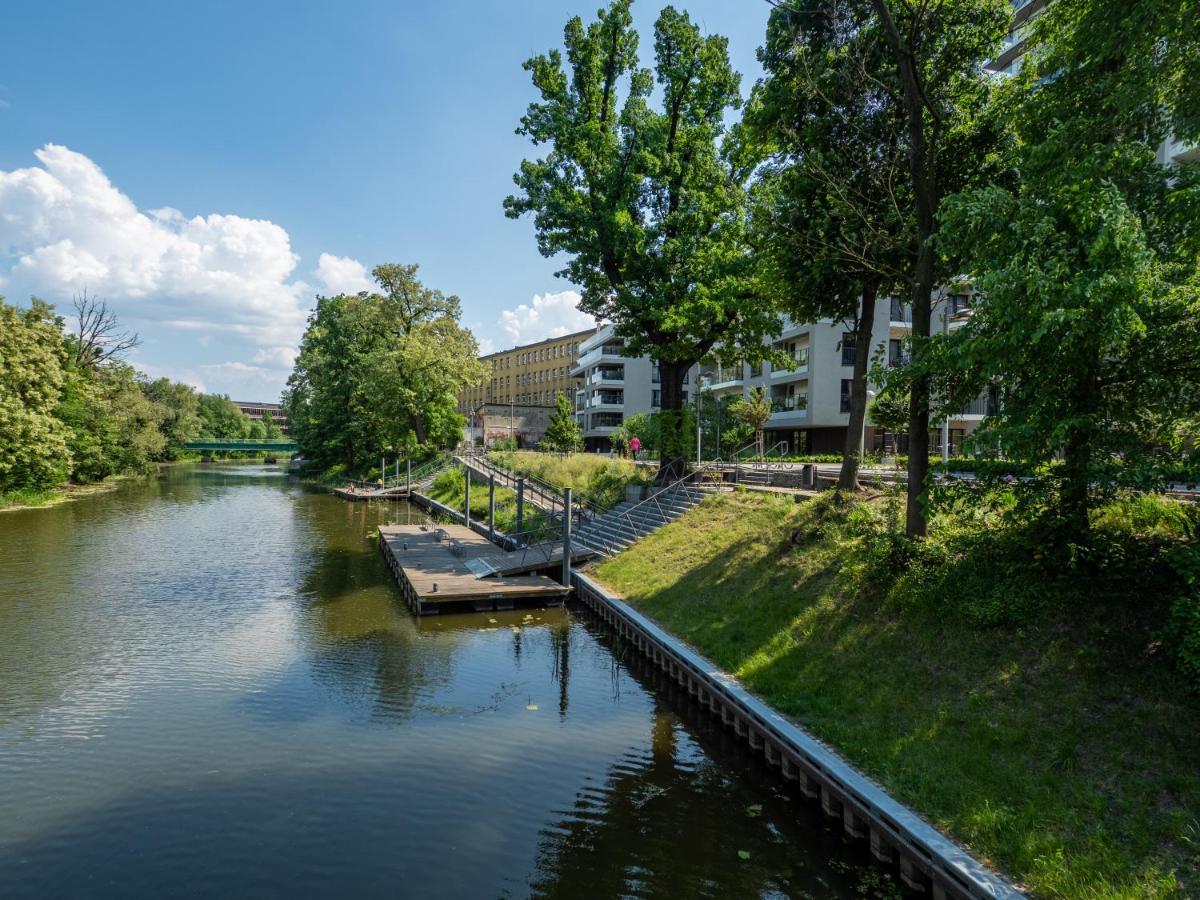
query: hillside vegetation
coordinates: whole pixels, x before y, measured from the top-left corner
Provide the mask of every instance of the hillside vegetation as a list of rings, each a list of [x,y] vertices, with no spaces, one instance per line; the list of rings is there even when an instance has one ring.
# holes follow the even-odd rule
[[[856,503],[828,494],[802,505],[768,495],[715,495],[684,517],[596,569],[599,579],[819,736],[941,827],[1038,895],[1075,898],[1200,896],[1200,696],[1187,672],[1184,556],[1194,553],[1195,509],[1154,499],[1117,502],[1094,514],[1091,556],[1070,566],[1041,551],[1035,532],[1012,524],[1002,511],[940,513],[925,548],[916,552],[899,535],[904,512],[897,496]]]

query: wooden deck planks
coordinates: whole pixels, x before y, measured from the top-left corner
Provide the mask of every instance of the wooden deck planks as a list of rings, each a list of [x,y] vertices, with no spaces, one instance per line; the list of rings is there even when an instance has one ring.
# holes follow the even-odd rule
[[[467,566],[467,560],[484,559],[495,569],[511,563],[510,555],[467,527],[456,525],[437,526],[380,526],[381,549],[389,563],[411,608],[420,615],[435,612],[443,604],[471,604],[476,608],[508,608],[516,599],[556,604],[570,592],[560,584],[544,576],[530,575],[493,576],[478,578]]]

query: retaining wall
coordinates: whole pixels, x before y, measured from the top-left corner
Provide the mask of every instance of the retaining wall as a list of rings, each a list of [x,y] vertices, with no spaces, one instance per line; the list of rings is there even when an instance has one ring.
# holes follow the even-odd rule
[[[803,795],[819,801],[825,814],[840,821],[848,837],[869,842],[871,855],[878,864],[896,866],[905,886],[934,898],[1020,898],[1023,894],[847,763],[833,751],[743,688],[739,683],[583,573],[573,571],[572,580],[576,596],[642,654],[693,694],[753,749],[762,753],[768,763],[779,768],[784,777],[797,782]]]

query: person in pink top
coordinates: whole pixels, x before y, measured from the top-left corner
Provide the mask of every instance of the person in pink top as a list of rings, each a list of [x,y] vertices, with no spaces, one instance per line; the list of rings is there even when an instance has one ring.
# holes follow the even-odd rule
[[[630,449],[633,459],[636,460],[637,454],[640,449],[641,445],[640,439],[636,437],[633,437],[630,442]]]

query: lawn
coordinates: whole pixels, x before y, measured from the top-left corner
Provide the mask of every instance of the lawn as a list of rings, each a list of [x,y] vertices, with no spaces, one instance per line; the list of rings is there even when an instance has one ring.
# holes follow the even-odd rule
[[[1038,895],[1077,898],[1200,896],[1200,700],[1162,649],[1163,599],[1151,569],[1132,559],[1130,578],[1098,584],[1037,573],[1034,562],[1014,564],[1003,530],[990,525],[956,531],[920,565],[889,579],[877,564],[878,531],[896,518],[896,500],[839,508],[826,497],[803,505],[769,495],[718,495],[595,570],[599,579],[819,736],[981,857]]]

